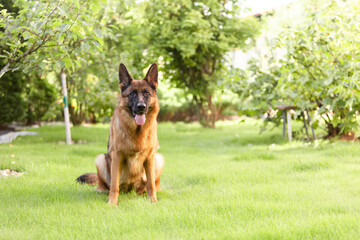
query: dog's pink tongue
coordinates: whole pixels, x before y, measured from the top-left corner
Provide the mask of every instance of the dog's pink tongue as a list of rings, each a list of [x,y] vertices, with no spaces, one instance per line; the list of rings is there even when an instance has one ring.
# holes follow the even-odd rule
[[[135,117],[136,124],[138,125],[142,125],[144,124],[146,119],[145,114],[140,114],[142,115],[137,114]]]

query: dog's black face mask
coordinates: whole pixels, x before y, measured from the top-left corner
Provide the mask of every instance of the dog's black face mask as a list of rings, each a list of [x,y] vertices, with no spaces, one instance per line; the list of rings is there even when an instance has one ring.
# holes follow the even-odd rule
[[[150,108],[150,102],[152,97],[156,97],[156,92],[158,72],[157,65],[153,64],[148,71],[148,72],[143,80],[133,80],[126,69],[125,65],[120,64],[119,71],[119,82],[121,90],[123,97],[128,97],[128,107],[129,111],[134,118],[137,125],[141,125],[145,124],[146,120],[146,115]]]
[[[147,88],[139,87],[141,88],[132,89],[132,90],[128,96],[128,106],[138,126],[139,125],[143,125],[145,123],[146,117],[147,112],[148,114],[149,106],[149,102],[151,95],[152,94],[148,91],[151,89],[145,89]],[[137,82],[139,83],[134,83],[137,85],[142,85],[141,82]]]

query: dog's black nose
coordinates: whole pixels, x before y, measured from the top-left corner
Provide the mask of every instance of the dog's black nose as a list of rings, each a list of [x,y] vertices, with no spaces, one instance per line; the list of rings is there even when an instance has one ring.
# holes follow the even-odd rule
[[[145,110],[146,106],[146,104],[144,103],[139,103],[137,104],[137,108],[140,112],[141,111]]]

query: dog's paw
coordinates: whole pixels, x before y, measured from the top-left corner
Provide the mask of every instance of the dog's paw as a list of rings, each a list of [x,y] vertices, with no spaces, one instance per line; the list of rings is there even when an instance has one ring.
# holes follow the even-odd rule
[[[108,203],[108,205],[116,207],[117,205],[117,201],[113,201],[109,200]]]
[[[108,205],[116,206],[118,202],[118,193],[112,193],[110,190],[109,197]]]
[[[148,197],[151,201],[152,203],[157,202],[157,200],[156,195],[150,196],[149,194]]]

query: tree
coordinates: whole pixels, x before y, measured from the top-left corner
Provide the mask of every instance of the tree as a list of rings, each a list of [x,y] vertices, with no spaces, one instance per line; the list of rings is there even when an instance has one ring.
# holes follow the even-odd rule
[[[177,87],[185,88],[188,94],[191,94],[198,108],[198,113],[201,124],[206,127],[215,127],[215,122],[218,110],[213,98],[219,80],[223,77],[225,66],[227,60],[226,53],[237,47],[244,48],[248,46],[259,31],[259,23],[254,17],[242,18],[239,17],[240,10],[239,1],[222,1],[206,0],[202,1],[180,0],[169,1],[167,0],[153,0],[146,3],[144,28],[147,32],[149,40],[148,58],[153,60],[160,57],[163,67],[164,77],[168,79]]]
[[[13,121],[23,120],[26,109],[26,103],[23,98],[22,94],[23,94],[24,90],[23,88],[26,82],[24,78],[20,72],[15,72],[10,75],[5,75],[0,81],[0,102],[1,106],[0,111],[0,125],[11,123]]]
[[[54,101],[55,94],[53,86],[47,83],[47,80],[41,77],[39,73],[31,70],[31,73],[25,74],[19,71],[10,71],[0,79],[0,99],[1,105],[0,124],[6,124],[15,121],[21,121],[25,120],[26,124],[29,124],[42,118],[52,102]],[[14,16],[17,16],[20,9],[13,6],[13,1],[9,0],[0,0],[0,4],[3,4],[5,9]],[[9,46],[5,45],[0,48],[10,50]],[[5,31],[2,27],[0,31]]]
[[[1,46],[9,46],[7,49],[2,47],[0,57],[3,58],[3,66],[1,70],[0,78],[9,70],[15,71],[21,68],[25,72],[32,68],[37,67],[45,70],[50,64],[54,64],[59,69],[64,66],[69,70],[74,69],[76,65],[79,65],[86,60],[80,59],[82,51],[92,51],[99,48],[99,46],[102,42],[101,35],[101,27],[96,20],[96,13],[101,6],[95,1],[84,2],[59,0],[55,1],[35,1],[17,0],[16,5],[20,10],[15,17],[4,8],[0,11],[1,15],[0,27],[4,29],[0,34],[0,39]],[[91,43],[96,48],[90,48]]]
[[[268,68],[263,68],[253,61],[250,65],[250,77],[246,76],[233,84],[243,99],[247,99],[256,107],[266,111],[270,108],[275,109],[276,105],[283,104],[295,105],[302,111],[307,109],[314,110],[326,125],[328,136],[335,136],[342,133],[359,132],[360,87],[359,83],[360,77],[359,65],[360,61],[360,32],[358,27],[360,10],[356,1],[344,1],[334,0],[327,4],[312,5],[308,8],[306,22],[294,28],[286,28],[282,34],[277,38],[276,45],[269,51],[273,53],[279,49],[286,52],[279,58],[270,57]]]
[[[14,16],[4,8],[0,11],[1,15],[0,27],[5,30],[0,32],[0,45],[3,46],[7,45],[7,48],[2,48],[0,57],[3,57],[3,65],[0,72],[0,78],[11,69],[14,71],[20,69],[25,72],[32,68],[38,67],[46,71],[53,66],[60,71],[61,68],[61,80],[66,82],[65,67],[69,73],[86,62],[85,60],[81,58],[83,52],[88,51],[92,52],[96,49],[100,50],[102,30],[96,15],[99,11],[102,5],[96,1],[86,1],[80,2],[79,0],[69,1],[65,0],[49,1],[36,1],[16,0],[16,6],[20,9],[18,15]],[[63,82],[64,102],[64,113],[67,117],[67,111],[66,84]],[[69,120],[65,117],[66,132],[69,132]]]

